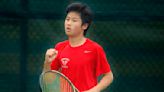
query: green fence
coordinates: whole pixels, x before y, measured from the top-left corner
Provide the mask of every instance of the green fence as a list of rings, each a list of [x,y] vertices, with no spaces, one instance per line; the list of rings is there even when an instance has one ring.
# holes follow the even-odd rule
[[[164,79],[163,67],[164,63],[163,45],[164,39],[164,0],[96,0],[78,0],[86,3],[93,9],[95,17],[93,23],[88,31],[87,37],[97,42],[104,47],[106,53],[114,75],[114,80],[111,86],[107,88],[104,92],[163,92],[163,87],[162,87]],[[64,23],[65,13],[64,11],[67,5],[74,0],[1,0],[0,3],[0,92],[40,92],[38,83],[40,72],[41,74],[44,59],[44,55],[47,49],[54,46],[57,42],[62,41],[66,39],[64,32]]]

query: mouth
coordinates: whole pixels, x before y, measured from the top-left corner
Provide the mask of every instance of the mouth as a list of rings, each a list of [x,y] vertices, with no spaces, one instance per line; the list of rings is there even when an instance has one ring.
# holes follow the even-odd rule
[[[67,32],[71,31],[71,28],[70,27],[66,27],[66,31],[69,31]]]

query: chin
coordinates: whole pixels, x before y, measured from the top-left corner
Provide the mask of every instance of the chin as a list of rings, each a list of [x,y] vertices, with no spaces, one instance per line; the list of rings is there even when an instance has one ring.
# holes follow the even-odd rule
[[[68,36],[74,36],[70,33],[66,32],[65,34]]]

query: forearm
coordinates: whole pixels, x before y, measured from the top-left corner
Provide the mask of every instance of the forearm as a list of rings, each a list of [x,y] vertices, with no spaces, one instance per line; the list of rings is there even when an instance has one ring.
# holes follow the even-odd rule
[[[52,48],[50,49],[48,49],[45,55],[45,59],[42,72],[45,72],[51,70],[51,64],[52,60],[54,60],[56,58],[58,51]]]
[[[93,86],[93,90],[98,90],[95,92],[99,92],[103,90],[111,84],[113,80],[113,74],[114,73],[110,72],[106,74],[105,74],[98,84],[94,87]]]
[[[45,72],[51,70],[51,66],[50,68],[51,63],[49,62],[44,61],[43,70],[42,72]]]

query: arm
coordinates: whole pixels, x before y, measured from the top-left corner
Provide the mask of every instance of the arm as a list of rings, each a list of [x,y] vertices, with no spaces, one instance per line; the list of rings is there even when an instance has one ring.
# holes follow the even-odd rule
[[[103,77],[97,85],[91,89],[87,91],[83,91],[86,92],[99,92],[103,90],[112,83],[113,79],[113,73],[111,72],[109,72],[105,74],[104,75]]]
[[[45,59],[43,66],[43,70],[41,71],[44,72],[51,70],[50,67],[51,63],[46,61]]]
[[[43,67],[43,71],[41,72],[49,71],[51,68],[50,67],[52,60],[56,58],[58,51],[52,48],[53,49],[48,49],[45,55],[45,59]]]

